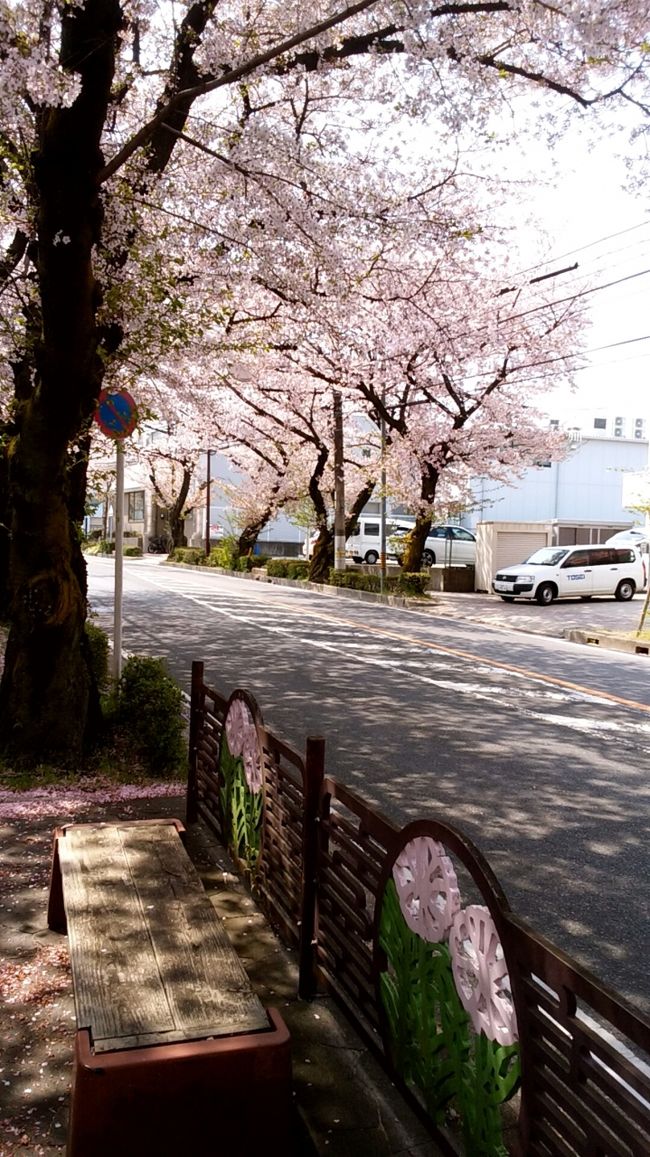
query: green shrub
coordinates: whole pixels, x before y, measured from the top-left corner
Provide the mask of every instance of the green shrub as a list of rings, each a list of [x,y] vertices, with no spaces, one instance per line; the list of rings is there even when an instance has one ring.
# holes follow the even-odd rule
[[[285,559],[274,558],[269,560],[267,567],[267,574],[271,577],[285,578],[288,577],[288,569],[289,561]]]
[[[204,560],[204,554],[199,548],[175,547],[168,558],[176,562],[192,565],[198,565]]]
[[[333,568],[330,569],[329,580],[330,584],[340,587],[376,592],[380,591],[380,576],[376,574],[368,574],[350,567],[344,571],[338,571]]]
[[[114,553],[115,549],[115,544],[113,541],[105,540],[100,540],[99,545],[99,553],[105,555],[109,555]]]
[[[406,595],[418,597],[423,597],[429,585],[430,579],[428,571],[424,572],[404,572],[399,575],[395,581],[395,588],[397,592]]]
[[[182,712],[182,697],[180,688],[168,674],[163,660],[133,655],[125,662],[118,688],[113,720],[116,726],[127,729],[137,751],[152,773],[159,774],[176,770],[182,765],[185,755],[184,731],[185,727]]]
[[[305,560],[292,560],[287,562],[287,577],[291,579],[303,580],[308,578],[309,570],[309,563]]]
[[[129,545],[123,547],[123,555],[126,557],[142,557],[142,549],[138,546]]]
[[[237,540],[235,536],[225,536],[219,541],[217,545],[211,548],[209,556],[204,560],[204,564],[210,566],[233,570],[237,568],[238,555],[237,554]]]
[[[250,565],[251,569],[253,569],[267,566],[270,556],[261,554],[259,555],[254,555],[250,556]]]
[[[104,693],[108,687],[109,675],[108,657],[109,653],[109,642],[107,633],[90,621],[85,623],[85,633],[88,647],[90,666],[100,694]]]

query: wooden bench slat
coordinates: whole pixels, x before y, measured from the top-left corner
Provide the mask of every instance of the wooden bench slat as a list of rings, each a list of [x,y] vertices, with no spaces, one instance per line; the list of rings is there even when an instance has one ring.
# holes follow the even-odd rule
[[[172,1031],[174,1026],[163,983],[151,951],[151,945],[138,898],[133,888],[131,871],[125,857],[118,828],[95,825],[90,828],[70,828],[59,842],[59,855],[63,880],[70,955],[73,974],[77,1028],[89,1028],[94,1039],[122,1036],[137,1036],[156,1025],[157,1031]]]
[[[206,1035],[224,1035],[268,1028],[268,1018],[230,941],[176,832],[171,831],[161,840],[157,829],[124,828],[122,832],[122,840],[133,868],[134,884],[147,920],[148,930],[161,973],[167,980],[167,996],[175,1026],[189,1037],[200,1031]],[[137,857],[146,847],[147,871],[138,870]]]
[[[59,845],[75,990],[78,1027],[90,1028],[96,1052],[268,1029],[268,1018],[208,898],[173,825],[117,824],[70,827]]]

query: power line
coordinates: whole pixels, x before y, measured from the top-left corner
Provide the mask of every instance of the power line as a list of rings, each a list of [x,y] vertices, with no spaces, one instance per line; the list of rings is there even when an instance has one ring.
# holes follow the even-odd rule
[[[574,355],[560,355],[550,358],[542,359],[513,368],[513,374],[520,369],[534,368],[567,361],[569,357],[584,357],[591,354],[650,340],[650,334],[648,334],[604,345],[581,351]],[[493,376],[495,370],[487,370],[464,376],[464,381]],[[593,366],[588,366],[569,371],[570,373],[577,372],[581,369],[594,368]],[[525,379],[516,378],[517,382]]]
[[[547,265],[585,251],[605,241],[611,240],[642,228],[650,226],[650,218],[644,221],[620,231],[606,235],[584,245],[563,253],[551,257],[546,260],[535,264],[531,266],[518,271],[514,276],[522,276],[526,273],[534,271],[535,269],[542,268]]]
[[[498,319],[497,324],[503,324],[529,315],[542,309],[548,309],[556,305],[564,304],[617,285],[634,279],[650,273],[650,268],[645,269],[597,286],[593,287],[562,298],[533,307],[518,314],[514,314],[502,319]]]

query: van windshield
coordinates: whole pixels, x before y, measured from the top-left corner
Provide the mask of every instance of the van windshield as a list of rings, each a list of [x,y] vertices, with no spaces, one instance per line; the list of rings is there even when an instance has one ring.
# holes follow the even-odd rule
[[[561,549],[548,547],[540,549],[535,552],[525,561],[531,564],[545,566],[556,566],[569,554],[568,549]]]

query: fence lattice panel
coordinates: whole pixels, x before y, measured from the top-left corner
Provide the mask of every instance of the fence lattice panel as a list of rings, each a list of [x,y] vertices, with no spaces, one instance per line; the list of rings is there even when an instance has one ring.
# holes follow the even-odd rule
[[[324,982],[362,1031],[383,1053],[388,1071],[412,1102],[428,1113],[431,1130],[444,1151],[472,1157],[511,1153],[521,1157],[649,1157],[650,1143],[650,1024],[641,1014],[523,922],[511,910],[498,881],[477,848],[455,827],[431,818],[399,828],[345,786],[325,775],[323,740],[307,739],[304,757],[266,729],[254,699],[237,690],[228,699],[204,684],[202,664],[193,664],[188,822],[201,817],[227,846],[233,847],[233,819],[224,818],[224,777],[233,766],[231,753],[224,773],[223,751],[229,752],[226,732],[237,747],[237,728],[230,733],[233,700],[244,700],[248,729],[241,759],[251,758],[251,736],[257,762],[248,772],[250,795],[239,775],[240,800],[254,801],[258,834],[246,828],[245,858],[238,858],[258,899],[286,942],[299,948],[300,992],[307,997]],[[487,986],[487,1002],[496,1018],[484,1035],[474,1022],[484,1016],[476,993],[463,990],[463,938],[470,936],[472,914],[497,947],[484,960],[508,987]],[[472,1115],[472,1105],[491,1124],[478,1144],[457,1121]],[[427,913],[434,934],[423,934],[417,909],[433,883],[437,902]],[[404,992],[403,975],[412,978],[414,993]],[[460,1067],[452,1058],[460,1040]]]

